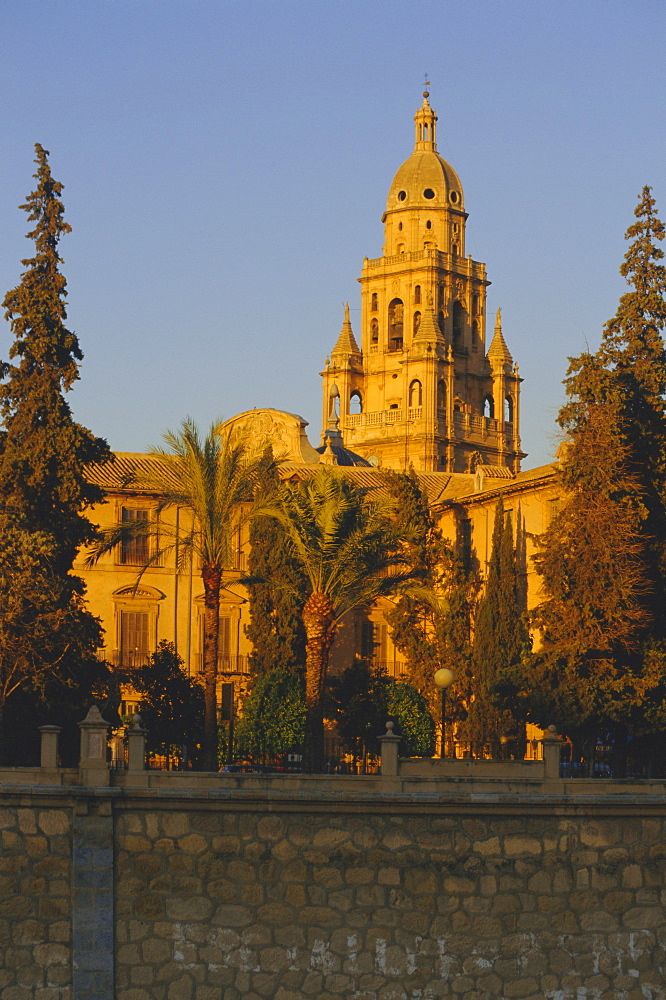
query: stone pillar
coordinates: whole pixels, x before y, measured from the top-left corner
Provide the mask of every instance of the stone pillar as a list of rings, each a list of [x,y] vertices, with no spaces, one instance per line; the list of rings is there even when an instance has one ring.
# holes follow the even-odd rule
[[[393,734],[394,724],[391,720],[386,723],[386,733],[380,736],[379,739],[381,750],[381,773],[382,777],[399,777],[398,747],[402,737]]]
[[[81,785],[108,786],[110,782],[110,774],[107,759],[107,739],[108,723],[103,719],[97,706],[93,705],[85,719],[79,724],[81,731],[81,743],[79,769],[79,781]]]
[[[61,727],[50,725],[38,727],[41,734],[41,743],[40,766],[43,769],[56,769],[58,765],[57,761],[58,745],[58,736],[61,730]]]
[[[77,800],[73,822],[72,867],[72,939],[73,996],[77,1000],[114,1000],[114,865],[112,805],[108,793]]]
[[[145,767],[145,737],[146,733],[142,723],[141,717],[138,713],[133,716],[132,726],[127,729],[126,735],[128,750],[128,771],[143,771]]]
[[[563,742],[557,735],[555,725],[548,726],[548,735],[541,740],[543,750],[544,770],[544,776],[546,780],[553,779],[558,779],[560,774],[560,750]]]

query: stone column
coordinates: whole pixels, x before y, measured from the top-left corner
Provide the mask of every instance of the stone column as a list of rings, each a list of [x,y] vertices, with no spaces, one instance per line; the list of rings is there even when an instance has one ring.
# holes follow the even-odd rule
[[[38,727],[41,734],[41,743],[40,766],[43,769],[56,769],[58,765],[57,761],[58,741],[58,736],[61,730],[61,727],[50,725]]]
[[[128,750],[128,771],[143,771],[145,767],[145,738],[146,732],[142,724],[141,716],[137,713],[133,717],[132,725],[127,730],[126,734]]]
[[[386,723],[386,733],[380,736],[379,739],[381,750],[381,773],[382,777],[390,777],[394,778],[399,776],[398,747],[402,737],[393,734],[394,724],[391,720]]]
[[[557,735],[555,725],[548,726],[548,736],[544,737],[541,741],[543,749],[544,771],[545,780],[558,779],[560,774],[560,750],[563,742]]]
[[[85,719],[79,724],[81,733],[79,772],[79,781],[80,785],[108,786],[110,782],[110,774],[107,759],[107,739],[108,723],[103,719],[97,706],[93,705]]]

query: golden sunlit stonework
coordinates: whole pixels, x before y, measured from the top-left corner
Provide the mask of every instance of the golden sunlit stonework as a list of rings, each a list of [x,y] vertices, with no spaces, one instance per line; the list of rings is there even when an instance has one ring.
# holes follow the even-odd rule
[[[539,593],[532,563],[535,540],[547,526],[559,502],[560,488],[555,464],[529,471],[520,471],[519,403],[521,379],[505,340],[498,312],[490,345],[486,351],[486,267],[465,255],[466,212],[462,185],[454,169],[441,158],[436,149],[437,116],[426,94],[415,116],[415,149],[395,174],[383,219],[385,234],[383,256],[363,263],[361,278],[361,323],[359,347],[346,306],[342,329],[323,371],[322,440],[315,448],[306,435],[307,422],[296,414],[267,408],[251,410],[231,418],[224,426],[239,430],[260,450],[270,441],[284,480],[308,477],[319,464],[333,465],[365,488],[381,487],[383,469],[415,470],[444,533],[463,555],[473,552],[483,575],[489,560],[495,503],[501,494],[515,526],[519,568],[526,604],[532,607]],[[141,664],[162,638],[174,643],[192,676],[201,669],[203,650],[203,591],[198,566],[177,568],[174,554],[147,567],[136,587],[137,575],[152,554],[145,538],[103,557],[93,570],[78,562],[75,570],[86,579],[91,609],[101,618],[107,641],[99,656],[126,668]],[[249,618],[248,593],[240,581],[247,570],[247,529],[237,531],[232,564],[226,569],[222,591],[219,664],[220,702],[224,713],[247,683],[251,648],[245,628]],[[92,514],[105,529],[122,520],[153,519],[160,497],[127,484],[149,479],[150,456],[122,453],[113,464],[90,469],[90,477],[105,489],[108,500]],[[392,676],[402,676],[404,666],[383,617],[388,604],[346,619],[338,632],[331,656],[331,669],[342,669],[359,657],[381,666]],[[132,691],[126,688],[124,711],[136,708]],[[170,511],[161,516],[186,521],[186,511]]]
[[[422,105],[415,114],[415,144],[413,154],[399,167],[390,188],[383,218],[384,244],[382,257],[364,260],[361,278],[361,345],[357,344],[347,309],[343,326],[323,373],[323,420],[326,428],[332,406],[338,406],[340,430],[347,446],[378,466],[402,470],[459,472],[474,471],[477,465],[497,465],[518,473],[520,466],[519,408],[520,378],[503,336],[499,311],[490,348],[486,352],[486,267],[465,254],[466,217],[462,184],[453,168],[438,154],[436,143],[437,116],[424,92]]]

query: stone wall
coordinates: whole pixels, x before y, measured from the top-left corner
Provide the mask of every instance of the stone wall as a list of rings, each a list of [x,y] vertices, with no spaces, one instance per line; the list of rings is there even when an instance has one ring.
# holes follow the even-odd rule
[[[125,810],[118,816],[117,988],[119,1000],[248,1000],[314,998],[318,1000],[394,1000],[447,997],[477,1000],[494,998],[634,1000],[666,997],[664,877],[666,850],[663,818],[485,815],[426,809],[398,814],[361,809],[340,814],[335,810],[243,812],[225,807],[211,810]]]
[[[4,805],[0,802],[0,995],[3,1000],[22,1000],[33,997],[42,1000],[69,999],[71,992],[71,894],[72,864],[71,807],[51,808],[27,796],[22,804]]]
[[[501,785],[479,792],[474,784],[441,782],[438,792],[387,792],[360,779],[337,779],[327,792],[325,779],[210,778],[216,787],[184,786],[182,775],[155,788],[7,788],[1,797],[0,1000],[387,1000],[510,1000],[666,1000],[666,797],[664,787],[598,783],[594,794],[564,794],[563,782],[546,793]]]

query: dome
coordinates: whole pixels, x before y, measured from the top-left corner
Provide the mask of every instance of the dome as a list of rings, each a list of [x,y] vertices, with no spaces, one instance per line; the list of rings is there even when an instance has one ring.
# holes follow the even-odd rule
[[[331,444],[330,449],[337,461],[337,466],[356,467],[372,467],[371,463],[361,456],[338,444]],[[326,452],[327,446],[323,445],[315,449],[321,456]]]
[[[454,170],[436,151],[431,150],[415,150],[412,154],[400,167],[395,175],[389,191],[387,202],[387,211],[394,211],[401,208],[451,208],[464,211],[464,200],[462,186]]]

